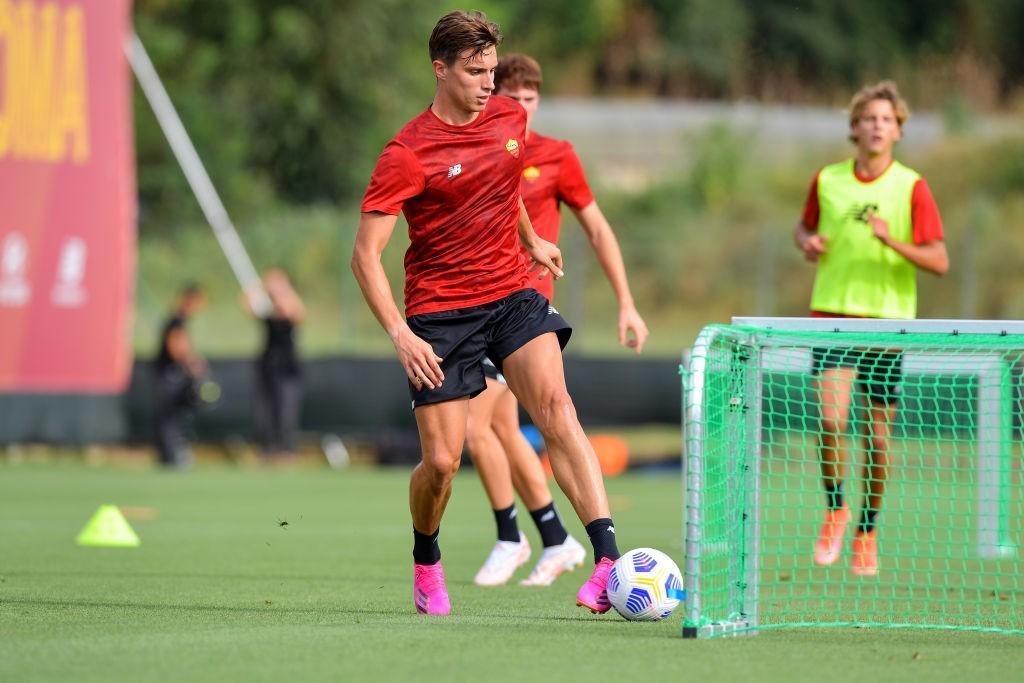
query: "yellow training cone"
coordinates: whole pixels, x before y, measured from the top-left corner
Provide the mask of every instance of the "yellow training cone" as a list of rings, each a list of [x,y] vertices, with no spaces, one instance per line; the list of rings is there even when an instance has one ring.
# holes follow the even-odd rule
[[[104,547],[136,547],[140,545],[140,540],[118,507],[114,505],[101,505],[76,538],[77,544],[85,546]]]

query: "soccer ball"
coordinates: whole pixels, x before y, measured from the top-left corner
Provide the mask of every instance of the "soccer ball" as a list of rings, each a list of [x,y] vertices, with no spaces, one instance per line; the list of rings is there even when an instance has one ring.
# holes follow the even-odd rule
[[[609,600],[614,608],[627,620],[646,621],[656,621],[668,617],[677,606],[684,595],[680,571],[672,559],[660,551],[648,548],[639,548],[622,555],[615,563],[610,573],[607,588]]]

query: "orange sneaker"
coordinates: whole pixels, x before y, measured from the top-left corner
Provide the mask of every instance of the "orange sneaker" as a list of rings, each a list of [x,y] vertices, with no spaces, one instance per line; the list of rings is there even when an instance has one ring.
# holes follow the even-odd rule
[[[877,528],[869,532],[858,531],[855,535],[852,545],[852,556],[851,569],[853,573],[859,576],[877,576],[879,567],[877,544]]]
[[[823,566],[829,566],[835,563],[841,552],[845,532],[851,516],[848,506],[844,505],[840,508],[827,510],[824,522],[815,545],[814,560],[816,564]]]

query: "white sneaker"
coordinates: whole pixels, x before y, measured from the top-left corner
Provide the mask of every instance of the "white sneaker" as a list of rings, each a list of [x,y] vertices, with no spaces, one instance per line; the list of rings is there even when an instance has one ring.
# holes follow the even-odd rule
[[[498,586],[507,583],[515,571],[529,560],[531,550],[527,537],[520,531],[520,542],[497,541],[485,562],[474,578],[474,584],[481,586]]]
[[[567,571],[572,571],[583,564],[586,557],[586,549],[575,539],[570,534],[562,544],[545,548],[541,556],[528,577],[519,583],[524,586],[550,586],[558,576]]]

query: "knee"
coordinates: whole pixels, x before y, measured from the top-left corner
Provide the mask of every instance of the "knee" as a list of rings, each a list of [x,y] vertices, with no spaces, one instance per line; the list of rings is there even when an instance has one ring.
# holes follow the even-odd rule
[[[519,432],[519,425],[517,419],[511,420],[496,418],[491,422],[491,429],[496,437],[504,444],[510,439],[516,436]]]
[[[504,445],[515,433],[505,425],[496,424],[492,424],[492,430],[495,437]]]
[[[443,487],[451,482],[459,468],[462,454],[445,447],[437,447],[424,452],[422,464],[425,471],[430,479],[436,486]]]
[[[545,395],[540,403],[539,420],[534,420],[546,441],[562,441],[571,438],[577,429],[578,423],[574,405],[567,391],[560,389]]]
[[[491,435],[491,426],[483,423],[478,420],[470,419],[467,424],[466,437],[466,445],[474,459],[486,454],[488,442]]]

